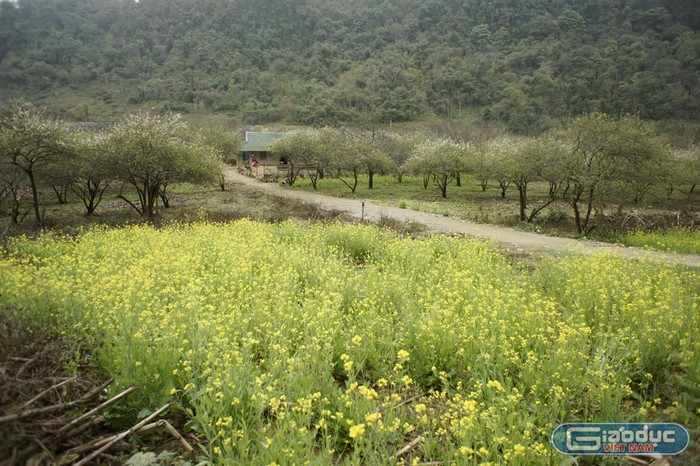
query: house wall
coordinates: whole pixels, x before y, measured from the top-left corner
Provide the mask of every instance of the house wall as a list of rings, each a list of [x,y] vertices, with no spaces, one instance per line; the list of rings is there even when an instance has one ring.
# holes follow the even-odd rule
[[[273,156],[267,152],[263,151],[255,151],[251,152],[240,152],[238,156],[236,165],[243,167],[250,167],[251,156],[254,154],[259,165],[266,166],[272,166],[276,167],[281,165],[279,158]]]

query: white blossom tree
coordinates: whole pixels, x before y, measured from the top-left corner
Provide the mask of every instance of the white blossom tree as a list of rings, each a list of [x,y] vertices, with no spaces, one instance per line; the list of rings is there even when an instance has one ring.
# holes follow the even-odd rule
[[[455,181],[459,173],[464,172],[467,166],[467,155],[472,146],[466,144],[462,144],[446,139],[432,139],[419,144],[414,150],[412,155],[406,162],[407,169],[411,172],[431,177],[438,187],[443,198],[447,198],[447,188],[451,183]]]
[[[119,197],[144,216],[151,219],[156,213],[157,198],[160,198],[169,183],[178,181],[201,182],[216,180],[221,170],[221,153],[208,145],[202,140],[193,140],[187,137],[189,133],[187,124],[177,115],[158,116],[145,113],[139,113],[124,118],[112,131],[107,141],[110,158],[109,166],[114,176],[132,186],[137,194],[139,200],[133,201],[121,193]]]

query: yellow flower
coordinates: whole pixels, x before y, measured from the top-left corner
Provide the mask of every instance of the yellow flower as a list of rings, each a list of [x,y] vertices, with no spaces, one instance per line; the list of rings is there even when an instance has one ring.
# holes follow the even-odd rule
[[[410,359],[409,358],[409,353],[406,351],[402,349],[400,349],[397,355],[399,359],[406,360]]]
[[[351,427],[350,428],[349,433],[349,437],[353,439],[361,438],[364,436],[365,432],[365,424],[358,424]]]
[[[356,335],[351,339],[352,343],[359,346],[360,345],[362,341],[362,337],[358,336],[360,335]]]
[[[500,382],[499,382],[495,380],[492,380],[487,383],[487,385],[488,387],[494,390],[498,391],[502,391],[504,390]]]

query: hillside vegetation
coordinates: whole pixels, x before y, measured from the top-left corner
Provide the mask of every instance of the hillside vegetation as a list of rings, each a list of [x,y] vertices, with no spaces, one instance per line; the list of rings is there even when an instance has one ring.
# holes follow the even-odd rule
[[[21,96],[46,105],[65,116],[77,119],[109,118],[137,108],[232,115],[245,123],[286,122],[319,125],[346,122],[391,122],[414,120],[429,115],[501,122],[514,132],[535,133],[555,125],[563,117],[594,111],[616,114],[626,112],[653,119],[699,118],[700,5],[680,0],[558,0],[394,0],[390,1],[278,0],[21,0],[0,3],[0,100]]]

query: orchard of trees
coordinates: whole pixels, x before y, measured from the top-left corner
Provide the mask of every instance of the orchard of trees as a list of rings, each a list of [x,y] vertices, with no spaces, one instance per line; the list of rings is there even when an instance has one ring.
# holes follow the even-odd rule
[[[413,120],[429,115],[496,122],[518,134],[535,135],[559,125],[561,118],[599,111],[614,115],[631,112],[645,119],[700,119],[700,2],[678,0],[528,0],[357,0],[346,2],[327,0],[22,0],[13,2],[0,1],[0,100],[16,97],[30,98],[72,119],[88,120],[112,118],[137,109],[228,114],[249,125],[280,121],[316,126],[372,122],[384,123]]]
[[[286,183],[294,185],[300,175],[308,177],[314,190],[322,177],[336,178],[354,194],[361,181],[373,190],[375,175],[391,175],[401,184],[407,175],[419,178],[424,189],[437,189],[441,198],[447,198],[466,181],[479,184],[481,190],[495,189],[505,199],[509,190],[517,192],[519,221],[532,222],[550,204],[567,205],[577,232],[585,236],[595,227],[594,212],[607,204],[639,206],[650,197],[672,196],[683,199],[686,206],[695,206],[697,184],[700,180],[700,151],[697,130],[687,129],[691,136],[672,141],[636,116],[626,115],[615,117],[602,113],[590,113],[569,120],[561,127],[535,137],[517,136],[497,130],[466,133],[447,126],[438,134],[404,133],[354,127],[328,127],[293,130],[271,143],[270,152],[287,161]],[[16,225],[31,213],[38,224],[44,224],[43,207],[50,195],[59,203],[65,203],[69,193],[80,199],[86,216],[94,214],[108,186],[119,192],[117,197],[147,219],[155,217],[159,204],[168,208],[171,184],[180,182],[207,183],[221,182],[225,158],[236,155],[242,146],[239,135],[213,126],[196,128],[175,115],[131,114],[103,128],[90,130],[52,117],[23,100],[8,102],[0,111],[0,200]],[[538,187],[538,195],[533,199],[531,187]]]
[[[519,220],[531,223],[546,207],[555,202],[562,202],[569,206],[577,231],[585,236],[594,226],[592,220],[594,209],[608,202],[620,205],[623,199],[636,206],[653,192],[670,196],[675,190],[691,202],[700,178],[700,148],[697,143],[675,148],[636,116],[613,117],[602,113],[591,113],[572,119],[561,128],[535,137],[516,136],[504,133],[488,137],[469,140],[440,136],[425,137],[414,134],[404,135],[383,131],[327,128],[293,131],[273,143],[272,152],[291,161],[287,182],[294,184],[300,172],[307,173],[315,190],[319,178],[325,175],[339,178],[354,194],[361,174],[367,175],[369,190],[373,187],[373,175],[392,173],[400,183],[406,173],[422,178],[425,190],[433,183],[443,198],[447,198],[449,191],[461,185],[463,176],[469,175],[486,191],[490,185],[497,185],[500,196],[505,197],[509,188],[518,192]],[[528,189],[535,183],[546,184],[548,197],[531,203]]]
[[[168,187],[170,183],[185,181],[202,182],[218,180],[222,169],[225,152],[237,152],[242,144],[237,135],[213,128],[202,131],[193,128],[180,119],[178,115],[154,115],[142,113],[127,116],[109,127],[99,130],[82,130],[61,120],[49,117],[43,111],[24,101],[11,101],[0,110],[0,200],[10,203],[11,221],[18,225],[30,211],[22,210],[27,192],[31,198],[31,210],[38,224],[44,224],[41,192],[55,192],[58,203],[65,203],[68,192],[74,193],[85,207],[85,215],[92,215],[100,204],[105,191],[110,184],[121,185],[119,197],[145,217],[152,218],[157,212],[157,202],[162,199],[164,207],[168,207]]]

